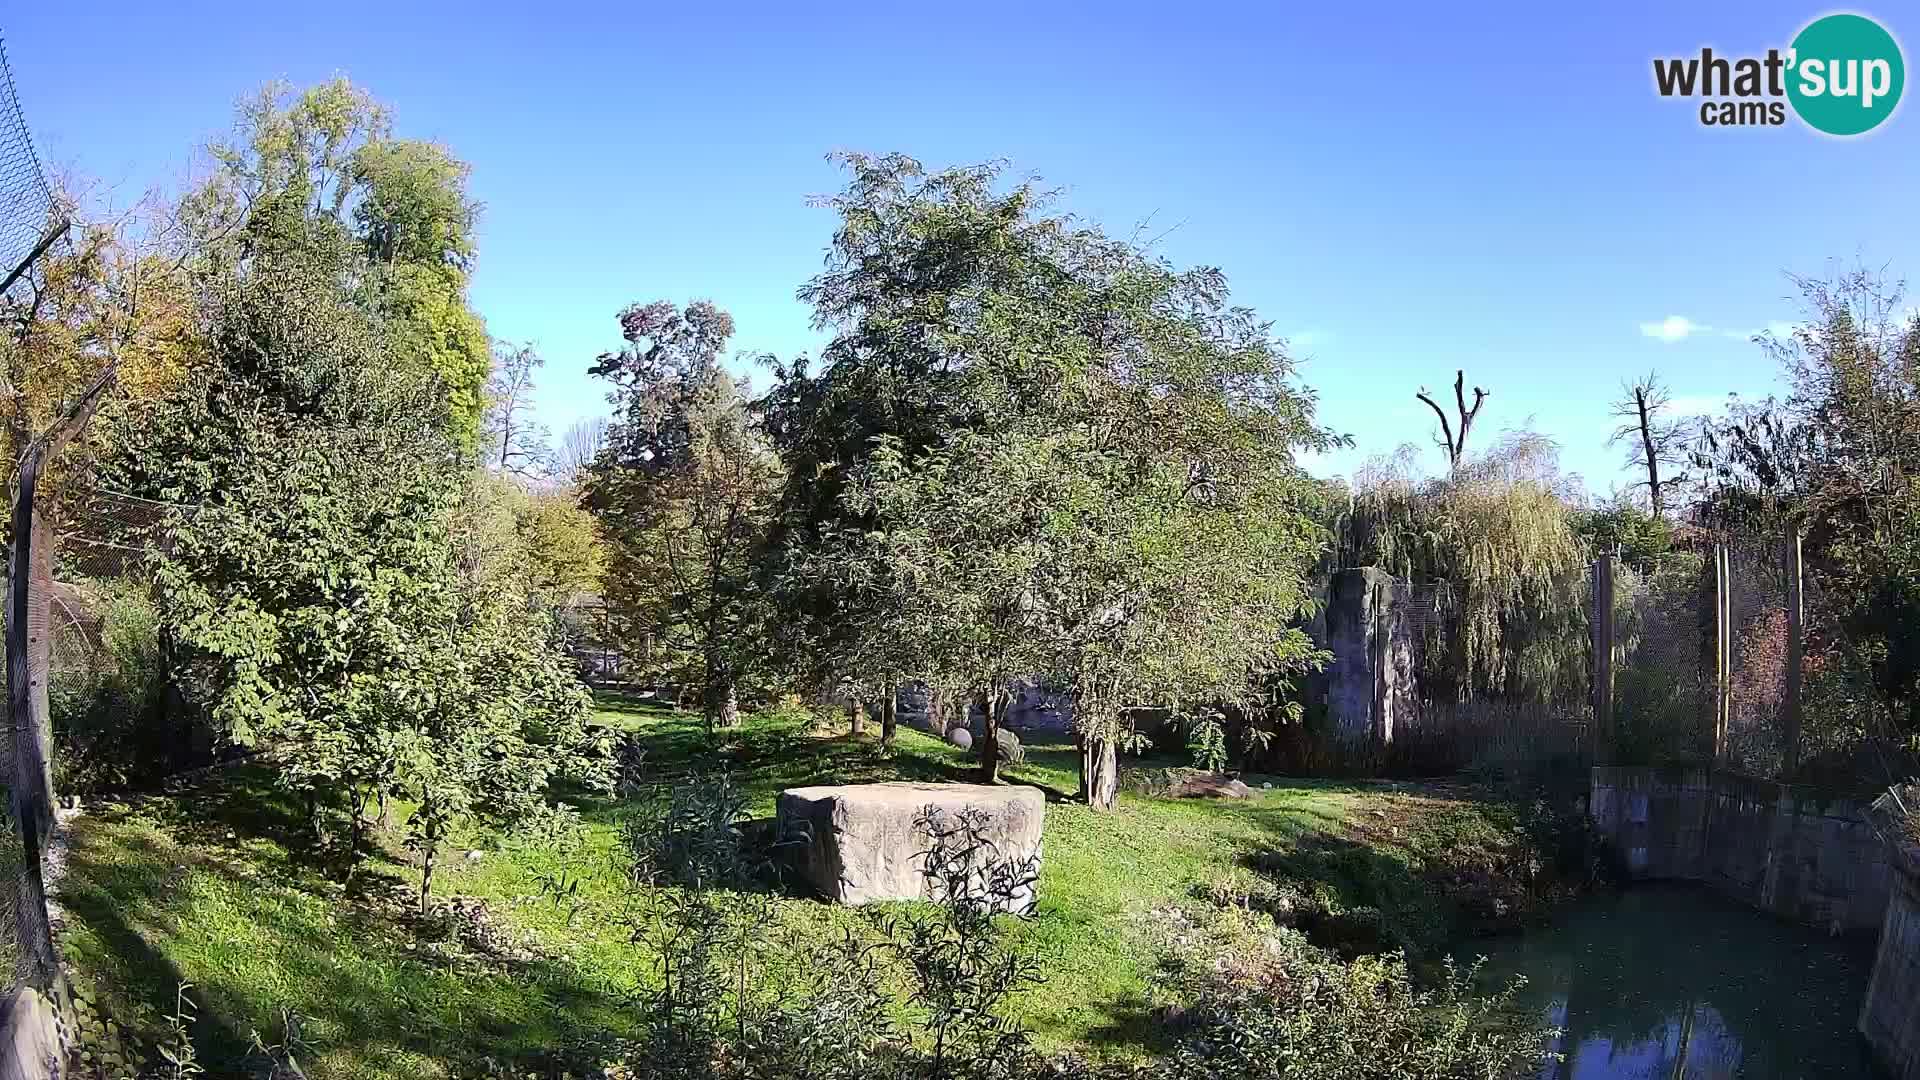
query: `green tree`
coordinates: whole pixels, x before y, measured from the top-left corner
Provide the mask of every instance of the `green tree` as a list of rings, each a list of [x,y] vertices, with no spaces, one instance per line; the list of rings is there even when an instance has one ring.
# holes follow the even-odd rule
[[[793,475],[813,478],[792,506],[824,542],[799,559],[800,596],[840,596],[815,644],[830,656],[876,659],[883,674],[917,665],[929,682],[967,685],[988,704],[982,773],[995,775],[995,734],[1017,678],[1040,675],[1075,694],[1085,794],[1093,806],[1111,806],[1117,792],[1116,748],[1128,708],[1244,699],[1267,675],[1314,659],[1303,633],[1289,627],[1308,605],[1304,582],[1326,535],[1303,509],[1310,484],[1293,459],[1299,448],[1329,444],[1268,325],[1228,303],[1224,277],[1214,270],[1177,271],[1133,246],[1045,213],[1030,186],[999,192],[992,167],[923,175],[909,158],[849,159],[855,179],[837,203],[844,223],[828,273],[809,288],[824,318],[843,326],[818,377],[788,367],[772,401]],[[841,495],[833,509],[806,501],[835,486]]]
[[[1911,314],[1902,285],[1856,270],[1826,279],[1800,278],[1804,316],[1790,334],[1763,338],[1762,344],[1780,366],[1789,388],[1782,399],[1734,406],[1727,417],[1709,425],[1695,461],[1703,473],[1699,518],[1712,529],[1784,537],[1793,529],[1804,533],[1809,625],[1835,653],[1823,686],[1809,691],[1834,694],[1833,708],[1805,710],[1806,717],[1829,730],[1806,733],[1834,749],[1920,752],[1920,364],[1920,318]]]
[[[410,826],[430,883],[433,854],[453,823],[466,817],[510,818],[536,805],[550,775],[565,769],[593,779],[605,753],[583,726],[590,704],[538,619],[499,591],[468,588],[454,541],[455,514],[472,475],[447,425],[438,380],[387,361],[382,330],[339,282],[329,261],[260,256],[220,289],[208,314],[210,357],[172,395],[133,410],[124,453],[103,468],[117,489],[180,504],[152,566],[166,628],[181,648],[183,682],[230,740],[275,747],[281,779],[313,809],[344,812],[357,850],[369,806],[395,796],[419,806]]]
[[[241,105],[234,130],[208,148],[215,167],[211,176],[182,202],[182,221],[199,242],[201,270],[216,279],[259,257],[299,253],[301,258],[328,260],[363,292],[363,302],[384,321],[390,358],[420,366],[438,376],[456,443],[470,449],[477,438],[490,350],[483,324],[466,299],[478,207],[466,194],[468,167],[437,144],[393,137],[390,112],[365,91],[340,78],[301,91],[274,83]]]
[[[1575,486],[1558,468],[1558,446],[1541,436],[1523,433],[1509,436],[1483,454],[1464,458],[1447,477],[1432,480],[1416,474],[1406,451],[1393,460],[1373,463],[1357,477],[1351,497],[1337,508],[1333,522],[1336,566],[1379,566],[1401,580],[1432,588],[1441,616],[1429,626],[1420,675],[1423,692],[1437,701],[1482,694],[1547,702],[1577,700],[1586,690],[1588,624],[1583,611],[1589,548],[1576,529]]]
[[[767,606],[758,581],[783,477],[741,386],[721,365],[721,354],[734,329],[731,317],[710,303],[696,301],[683,310],[665,302],[629,306],[619,316],[625,346],[598,358],[590,372],[614,384],[608,398],[616,409],[602,452],[588,468],[582,494],[610,545],[606,592],[630,639],[644,638],[662,676],[700,689],[705,713],[712,727],[737,726],[739,689],[765,664]]]

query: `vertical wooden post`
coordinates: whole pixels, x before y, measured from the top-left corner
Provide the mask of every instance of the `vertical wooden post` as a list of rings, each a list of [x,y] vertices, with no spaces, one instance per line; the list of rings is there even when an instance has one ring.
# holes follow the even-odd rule
[[[1782,712],[1782,741],[1783,759],[1781,781],[1791,781],[1799,766],[1802,719],[1802,688],[1804,653],[1803,628],[1803,578],[1802,535],[1797,525],[1790,532],[1784,544],[1786,590],[1787,652]]]
[[[5,644],[13,757],[10,808],[21,833],[22,851],[15,911],[19,952],[16,973],[22,983],[66,995],[49,924],[43,873],[45,837],[55,821],[51,765],[52,735],[48,700],[52,535],[44,516],[37,511],[37,485],[45,467],[90,420],[117,375],[117,360],[110,359],[80,396],[45,432],[30,441],[20,457],[11,515],[9,572]]]
[[[1724,543],[1715,545],[1715,697],[1712,748],[1713,761],[1716,766],[1722,764],[1726,752],[1731,705],[1731,678],[1732,656],[1731,633],[1731,579],[1729,553]]]
[[[1595,559],[1591,569],[1592,613],[1591,622],[1593,731],[1592,738],[1595,763],[1604,763],[1611,749],[1614,722],[1613,709],[1613,678],[1615,629],[1614,606],[1614,556],[1610,554]]]

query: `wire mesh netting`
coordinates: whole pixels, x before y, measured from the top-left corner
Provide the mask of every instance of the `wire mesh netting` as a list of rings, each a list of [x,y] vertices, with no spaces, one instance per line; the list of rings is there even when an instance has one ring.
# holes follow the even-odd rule
[[[1648,564],[1624,568],[1618,580],[1614,760],[1624,764],[1714,764],[1756,777],[1796,781],[1891,782],[1866,773],[1871,742],[1843,665],[1842,635],[1816,575],[1799,570],[1783,533],[1735,531],[1698,551],[1674,553]],[[1795,685],[1795,626],[1799,642],[1797,709]]]
[[[1729,767],[1758,777],[1783,778],[1786,771],[1786,736],[1785,713],[1788,653],[1787,587],[1781,540],[1773,537],[1741,536],[1728,546],[1729,653],[1728,705],[1722,762]]]
[[[42,169],[21,108],[11,68],[6,57],[4,41],[0,39],[0,276],[12,275],[62,223],[53,191]]]
[[[1619,567],[1615,577],[1615,645],[1613,719],[1608,757],[1616,763],[1649,764],[1704,763],[1712,758],[1715,694],[1713,565],[1710,558],[1694,554],[1682,554]]]

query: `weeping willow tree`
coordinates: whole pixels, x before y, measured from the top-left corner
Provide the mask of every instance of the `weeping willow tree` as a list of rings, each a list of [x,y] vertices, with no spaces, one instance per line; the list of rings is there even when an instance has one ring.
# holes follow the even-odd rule
[[[1462,462],[1448,478],[1424,478],[1415,470],[1412,447],[1360,471],[1347,501],[1332,516],[1339,566],[1378,566],[1401,580],[1433,592],[1436,617],[1426,624],[1419,674],[1423,694],[1432,701],[1481,695],[1568,702],[1584,694],[1587,683],[1587,546],[1575,529],[1574,479],[1558,471],[1557,446],[1541,435],[1509,434],[1483,455]]]

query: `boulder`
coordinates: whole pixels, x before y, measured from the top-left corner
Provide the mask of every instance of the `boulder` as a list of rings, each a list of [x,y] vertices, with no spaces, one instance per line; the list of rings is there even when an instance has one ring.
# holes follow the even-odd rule
[[[952,745],[961,749],[971,749],[973,742],[972,734],[964,727],[957,726],[948,730],[946,734],[946,741]]]
[[[875,784],[809,787],[784,790],[776,802],[781,834],[804,877],[827,899],[853,906],[881,900],[943,899],[944,887],[927,876],[927,854],[935,845],[934,829],[952,829],[965,817],[973,822],[981,844],[972,851],[976,872],[971,888],[989,892],[981,882],[999,872],[1018,884],[991,899],[995,908],[1029,914],[1037,901],[1037,883],[1045,809],[1045,794],[1033,787],[890,782]]]
[[[1017,735],[1010,730],[1003,728],[996,733],[996,742],[999,760],[1004,763],[1016,765],[1024,764],[1026,760],[1025,751]]]
[[[1212,798],[1245,799],[1252,797],[1252,791],[1241,780],[1220,774],[1201,774],[1185,777],[1170,786],[1167,796],[1177,798]]]

